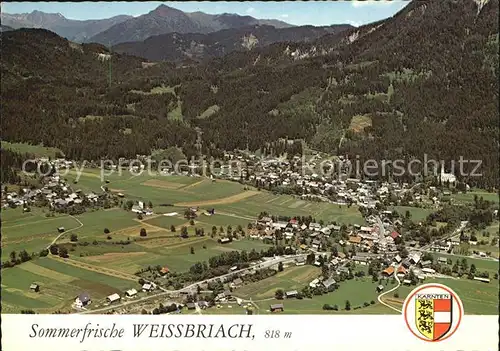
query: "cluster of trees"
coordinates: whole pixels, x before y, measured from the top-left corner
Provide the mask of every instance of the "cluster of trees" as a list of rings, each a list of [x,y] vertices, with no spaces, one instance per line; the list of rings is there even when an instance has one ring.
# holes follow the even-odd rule
[[[167,306],[164,306],[161,302],[158,307],[153,309],[152,312],[153,315],[156,315],[169,313],[177,311],[180,308],[174,303],[173,303]]]
[[[333,305],[328,304],[324,304],[323,306],[323,310],[339,311],[339,307],[337,304]],[[354,309],[358,309],[363,307],[367,307],[376,303],[374,302],[376,301],[372,300],[369,302],[364,302],[362,306],[358,306],[354,307]],[[349,311],[351,310],[351,304],[349,300],[346,300],[344,310]]]
[[[34,253],[30,254],[25,250],[24,249],[19,252],[19,255],[16,251],[12,251],[9,255],[10,260],[2,262],[2,268],[8,268],[13,267],[22,263],[32,260],[37,255]],[[40,255],[42,254],[41,252]]]

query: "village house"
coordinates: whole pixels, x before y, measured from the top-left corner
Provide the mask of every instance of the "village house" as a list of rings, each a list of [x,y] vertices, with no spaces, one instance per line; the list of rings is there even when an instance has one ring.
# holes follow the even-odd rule
[[[392,266],[387,267],[384,271],[383,269],[382,274],[383,275],[387,277],[389,277],[393,275],[394,273],[394,267]]]
[[[397,271],[397,276],[400,277],[404,277],[407,273],[407,269],[406,269],[402,266],[400,266]]]
[[[204,310],[208,308],[210,306],[208,302],[203,300],[199,301],[197,302],[199,303],[197,303],[199,307],[200,308]]]
[[[425,260],[427,261],[423,261],[420,263],[421,267],[426,268],[424,267],[428,267],[432,265],[432,261],[430,260]]]
[[[362,237],[356,236],[349,236],[349,243],[356,245],[360,244],[362,239],[360,238]]]
[[[91,299],[89,294],[85,292],[76,297],[75,302],[75,306],[78,308],[82,308],[88,306],[90,303],[91,305]]]
[[[414,254],[410,256],[410,262],[413,264],[418,264],[420,261],[420,257],[421,257],[419,253],[414,253]]]
[[[322,284],[324,287],[324,288],[328,290],[331,287],[336,283],[335,278],[334,280],[331,276],[329,279],[323,281]]]
[[[437,272],[434,269],[430,268],[423,268],[422,271],[423,273],[428,274],[434,274]]]
[[[369,258],[368,256],[364,256],[356,255],[352,257],[352,259],[355,264],[366,265],[369,263]]]
[[[439,257],[438,260],[438,262],[442,264],[446,264],[447,263],[447,259],[444,257]]]
[[[150,283],[145,283],[142,287],[142,291],[145,292],[149,292],[153,290],[153,285]]]
[[[295,260],[296,267],[297,266],[301,266],[305,265],[306,261],[306,258],[302,256],[301,257],[297,257]]]
[[[233,288],[233,289],[238,287],[242,285],[243,284],[243,280],[241,278],[237,278],[232,282],[230,284],[231,288]]]
[[[319,250],[321,246],[321,241],[316,239],[312,241],[311,247],[314,249]]]
[[[270,305],[270,311],[273,312],[283,312],[284,310],[284,305],[282,304],[272,304],[274,305]]]

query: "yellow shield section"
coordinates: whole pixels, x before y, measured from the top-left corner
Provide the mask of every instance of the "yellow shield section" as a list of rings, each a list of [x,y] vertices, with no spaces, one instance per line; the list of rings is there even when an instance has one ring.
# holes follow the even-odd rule
[[[426,338],[430,340],[434,339],[434,299],[416,299],[415,302],[416,304],[415,309],[416,313],[415,320],[416,326],[419,332]]]

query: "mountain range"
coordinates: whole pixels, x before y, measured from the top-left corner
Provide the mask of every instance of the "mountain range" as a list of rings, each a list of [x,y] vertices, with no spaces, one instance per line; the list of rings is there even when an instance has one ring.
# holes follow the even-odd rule
[[[69,20],[59,13],[46,13],[39,11],[34,11],[30,13],[15,14],[1,13],[1,24],[15,29],[24,28],[41,28],[50,30],[69,40],[77,42],[95,42],[107,45],[113,45],[124,42],[137,41],[142,41],[151,36],[169,33],[200,33],[205,34],[225,29],[238,28],[259,25],[267,25],[279,28],[289,28],[294,26],[281,21],[270,19],[256,19],[250,16],[242,16],[235,14],[226,14],[213,15],[200,12],[187,13],[162,4],[147,14],[136,17],[121,15],[106,19],[96,20]]]
[[[443,161],[448,166],[451,160],[481,160],[480,177],[469,177],[455,173],[459,179],[474,187],[498,188],[499,180],[499,20],[499,0],[429,0],[412,2],[392,17],[363,26],[327,34],[306,42],[277,42],[248,50],[235,50],[223,56],[188,65],[176,65],[169,62],[155,62],[111,50],[100,44],[76,44],[46,30],[28,29],[3,32],[1,38],[2,138],[7,141],[32,143],[60,147],[69,158],[93,160],[149,154],[153,150],[179,146],[188,158],[197,154],[197,130],[203,130],[202,151],[207,156],[219,157],[224,150],[245,149],[255,150],[270,149],[277,140],[300,140],[313,149],[340,155],[359,156],[360,160],[396,160],[431,159]],[[409,181],[408,174],[398,177],[389,171],[388,178],[399,181]],[[464,171],[471,171],[477,163],[465,163]]]
[[[131,16],[121,15],[106,19],[98,20],[71,20],[58,13],[46,13],[39,11],[34,11],[30,13],[15,14],[1,13],[1,20],[2,24],[14,29],[25,28],[41,28],[50,30],[70,40],[78,42],[86,41],[98,33],[126,20],[132,18]]]
[[[246,52],[255,48],[261,48],[277,42],[311,42],[323,36],[330,34],[336,34],[353,27],[349,25],[334,25],[326,27],[303,26],[283,28],[278,28],[268,25],[255,25],[255,26],[226,29],[206,34],[196,33],[188,33],[184,34],[172,33],[149,37],[145,41],[121,43],[113,47],[113,51],[142,57],[154,61],[178,61],[191,60],[198,61],[223,56],[237,50]]]

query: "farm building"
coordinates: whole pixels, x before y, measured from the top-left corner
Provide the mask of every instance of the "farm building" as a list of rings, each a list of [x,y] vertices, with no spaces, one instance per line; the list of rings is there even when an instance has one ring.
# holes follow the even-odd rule
[[[115,293],[111,295],[106,298],[106,300],[110,303],[117,302],[115,301],[120,301],[121,297],[116,293]]]
[[[274,305],[270,305],[270,311],[273,312],[283,312],[284,310],[284,305],[282,304],[272,304]]]
[[[192,303],[187,303],[186,306],[188,310],[191,310],[196,309],[196,305],[195,304],[191,302]]]
[[[297,296],[298,295],[298,291],[294,290],[293,291],[289,291],[285,293],[286,298],[292,298]]]
[[[64,227],[60,227],[57,229],[59,233],[63,233],[65,230],[65,228]]]
[[[132,297],[136,295],[138,293],[136,289],[129,289],[131,290],[127,290],[125,294],[128,297]]]
[[[376,290],[378,291],[376,292],[380,292],[384,290],[384,286],[382,285],[378,285]]]
[[[489,283],[490,281],[490,279],[486,278],[478,277],[474,277],[474,280],[486,283]]]
[[[220,240],[219,238],[219,243],[223,244],[231,242],[231,239],[227,238],[221,238]]]
[[[40,288],[41,287],[37,284],[34,283],[30,285],[30,290],[34,291],[35,292],[39,292]]]
[[[411,280],[405,279],[404,281],[403,279],[403,284],[406,285],[410,285],[411,284]]]
[[[85,292],[81,294],[75,299],[75,304],[77,308],[81,308],[91,304],[91,299],[89,294]]]
[[[147,283],[142,286],[142,290],[145,292],[148,292],[153,290],[153,288],[152,284],[148,283]]]

